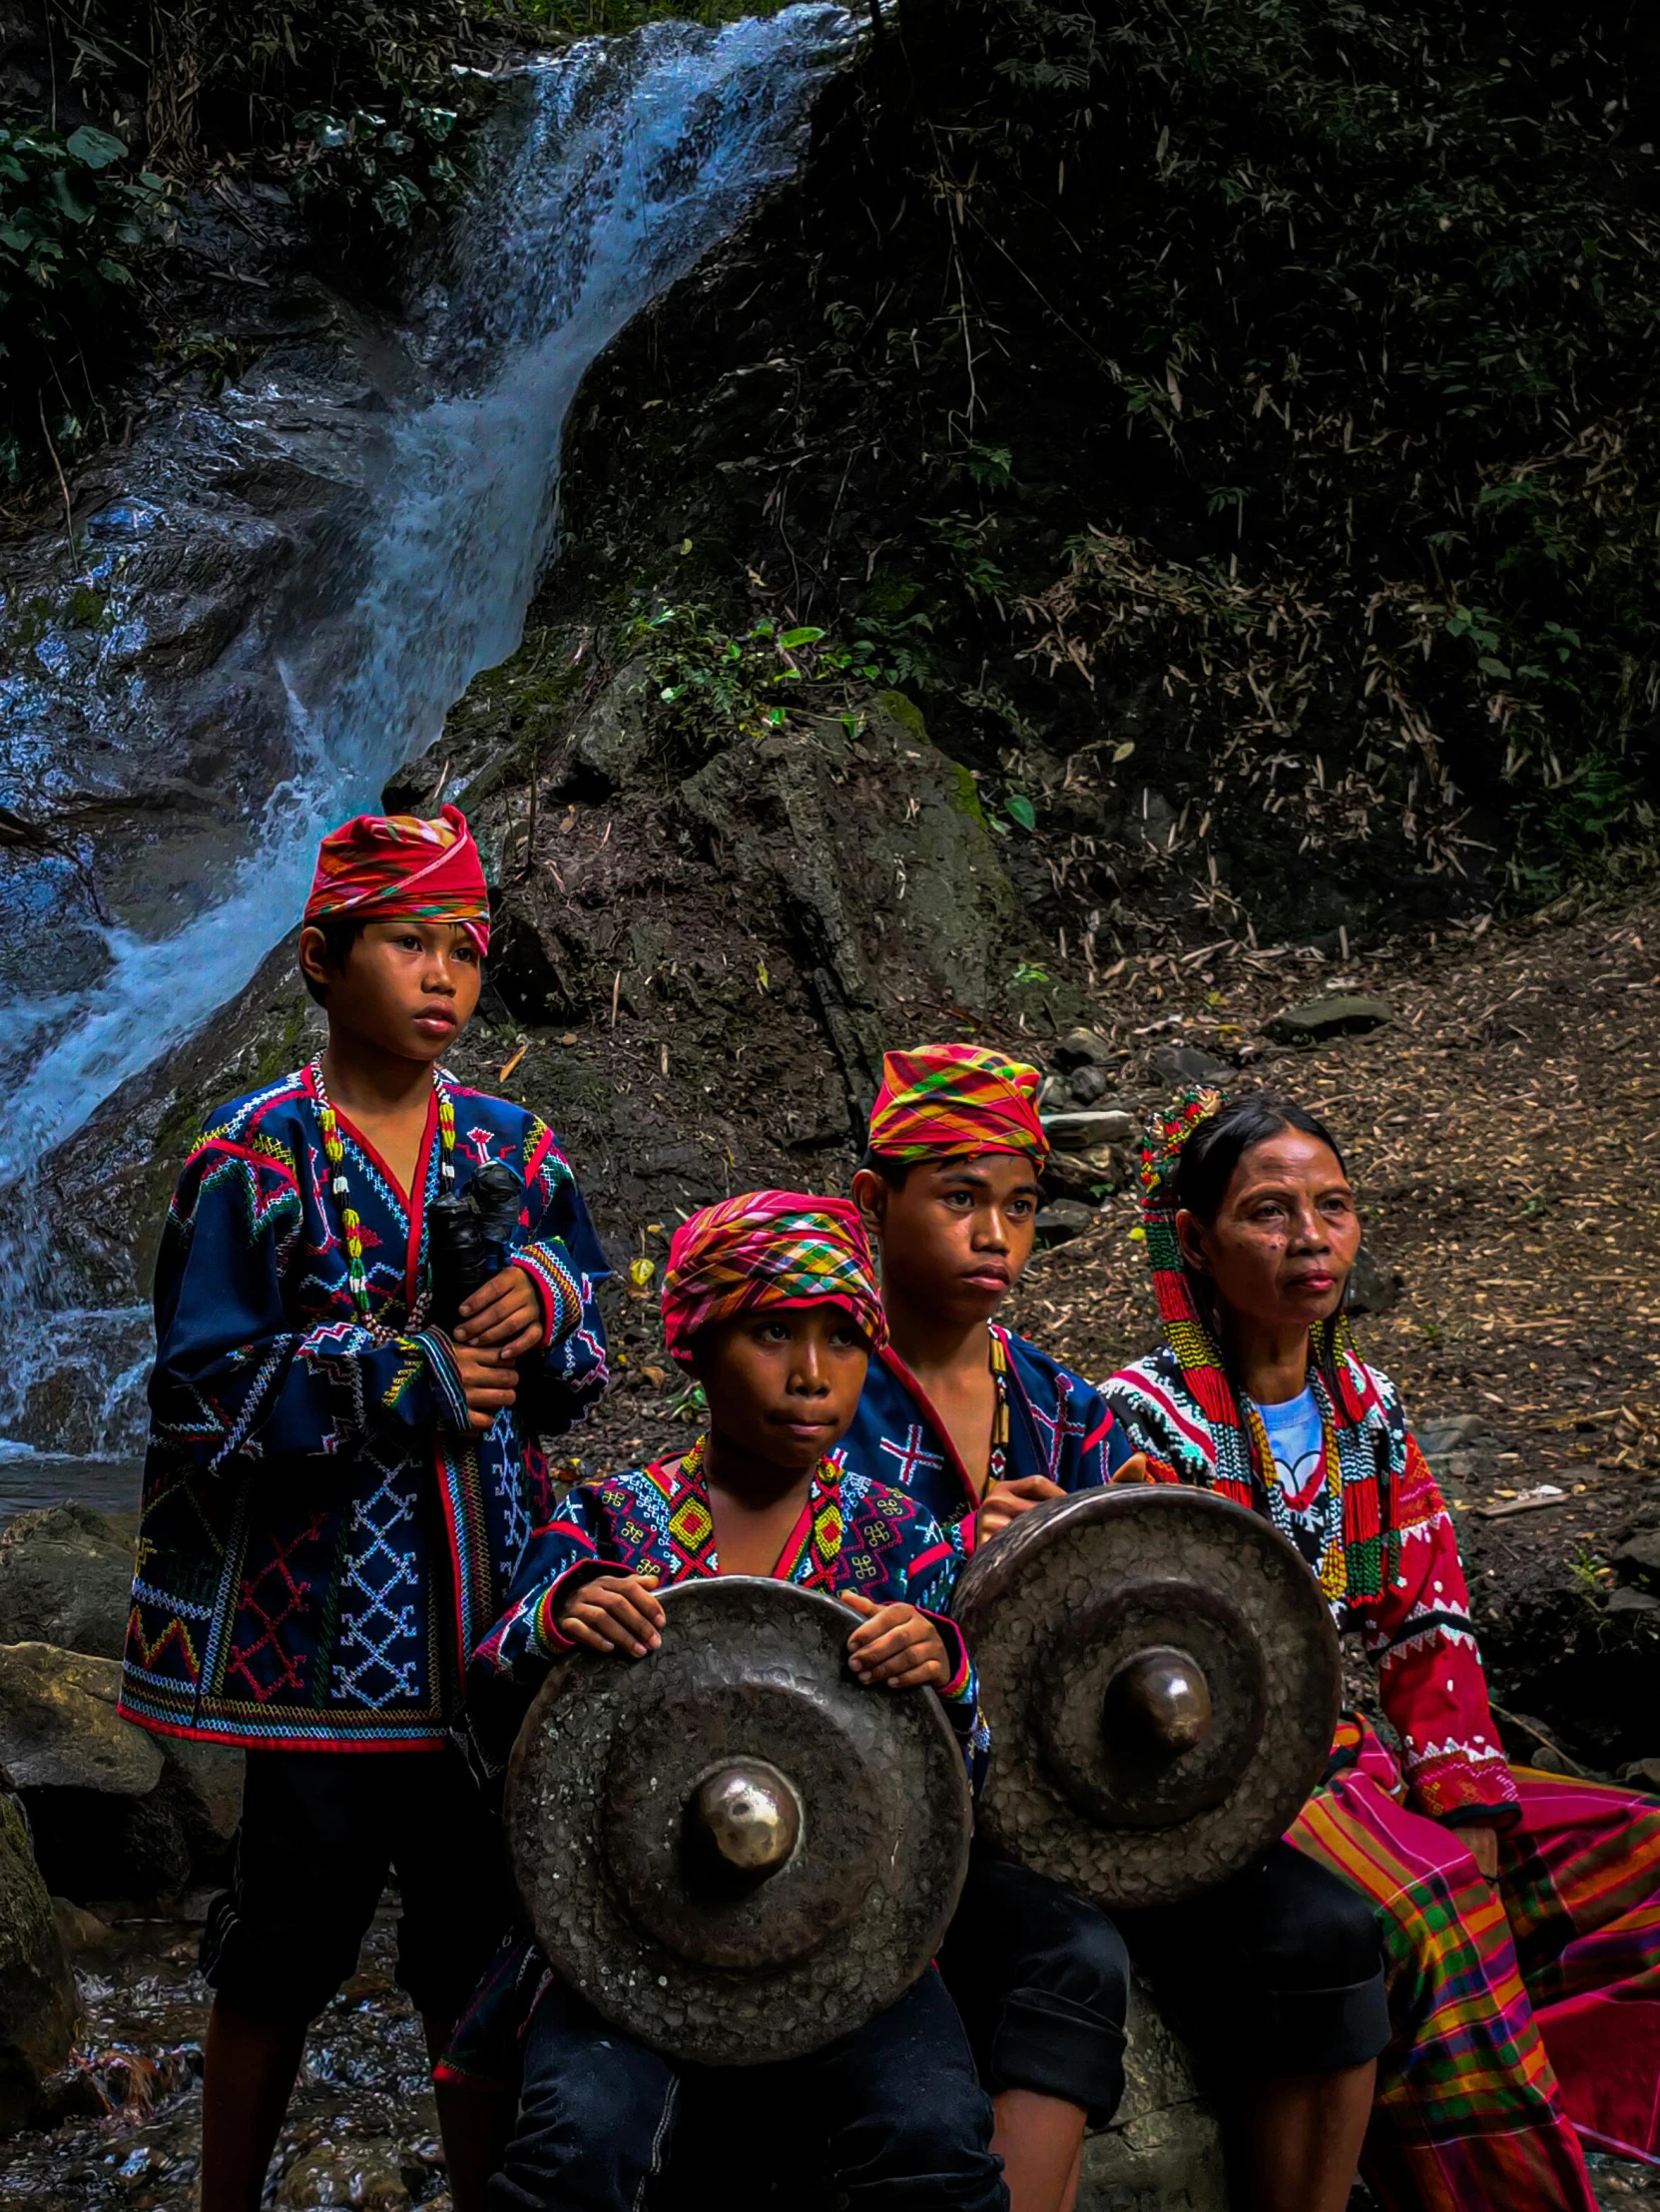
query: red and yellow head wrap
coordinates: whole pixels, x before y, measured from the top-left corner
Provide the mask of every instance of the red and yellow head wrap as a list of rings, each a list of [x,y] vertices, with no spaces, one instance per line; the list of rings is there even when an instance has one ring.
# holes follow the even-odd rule
[[[704,1330],[756,1309],[834,1302],[847,1312],[874,1349],[885,1341],[886,1331],[869,1245],[857,1210],[849,1201],[775,1190],[749,1193],[701,1210],[674,1233],[661,1297],[667,1350],[678,1363],[690,1365],[694,1340]]]
[[[346,915],[368,919],[404,917],[451,921],[465,927],[483,956],[489,948],[489,904],[480,855],[463,814],[447,804],[436,821],[409,816],[357,816],[327,834],[321,842],[303,920],[307,925]]]
[[[996,1152],[1021,1153],[1041,1165],[1050,1149],[1036,1109],[1041,1080],[1039,1069],[993,1051],[965,1044],[938,1044],[885,1054],[881,1085],[870,1115],[867,1140],[869,1151],[899,1161],[969,1157]]]

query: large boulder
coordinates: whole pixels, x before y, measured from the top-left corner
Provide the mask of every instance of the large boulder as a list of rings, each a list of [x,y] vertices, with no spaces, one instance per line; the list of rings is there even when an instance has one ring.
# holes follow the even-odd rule
[[[0,1768],[10,1786],[18,1791],[73,1790],[141,1800],[153,1793],[163,1773],[163,1753],[157,1740],[117,1715],[121,1670],[114,1661],[63,1650],[42,1641],[0,1646]]]
[[[27,2125],[36,2106],[41,2078],[66,2064],[75,2033],[78,2009],[76,1986],[62,1946],[51,1898],[32,1857],[26,1821],[16,1799],[0,1795],[0,2135]]]
[[[1228,2212],[1229,2205],[1220,2126],[1197,2083],[1186,2050],[1159,2009],[1146,1983],[1138,1977],[1133,1986],[1124,2098],[1111,2126],[1090,2136],[1085,2145],[1076,2212]]]
[[[129,1610],[133,1565],[133,1543],[110,1519],[74,1501],[21,1514],[0,1530],[0,1645],[42,1644],[115,1661],[121,1656]]]
[[[240,1789],[240,1762],[222,1772],[188,1750],[173,1752],[117,1714],[121,1669],[114,1661],[31,1642],[0,1647],[0,1776],[21,1795],[33,1825],[38,1859],[54,1890],[73,1899],[164,1894],[184,1888],[198,1859],[211,1866],[224,1859],[232,1793]]]

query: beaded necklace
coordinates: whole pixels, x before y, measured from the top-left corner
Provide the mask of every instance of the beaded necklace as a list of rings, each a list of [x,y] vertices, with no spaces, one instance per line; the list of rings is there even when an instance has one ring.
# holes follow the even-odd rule
[[[323,1145],[331,1176],[330,1188],[339,1210],[341,1230],[346,1253],[349,1289],[353,1306],[364,1325],[374,1326],[372,1301],[363,1265],[362,1224],[351,1202],[345,1171],[344,1144],[335,1110],[327,1095],[319,1058],[312,1062],[308,1072],[318,1108]],[[455,1136],[454,1112],[443,1070],[433,1068],[433,1084],[436,1094],[440,1144],[440,1188],[446,1196],[454,1185],[453,1155]],[[410,1317],[410,1326],[419,1326],[420,1311]],[[423,1312],[427,1294],[423,1290],[417,1306]]]
[[[1336,1604],[1348,1597],[1348,1556],[1344,1538],[1343,1473],[1333,1422],[1322,1412],[1321,1533],[1321,1560],[1317,1571],[1322,1591],[1330,1603]],[[1253,1400],[1241,1400],[1255,1459],[1266,1489],[1269,1518],[1282,1534],[1296,1542],[1293,1518],[1284,1495],[1276,1458],[1263,1417]]]

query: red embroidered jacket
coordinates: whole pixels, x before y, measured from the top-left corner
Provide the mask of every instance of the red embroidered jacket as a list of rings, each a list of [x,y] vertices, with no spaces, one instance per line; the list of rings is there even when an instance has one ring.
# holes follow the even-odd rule
[[[1345,1356],[1339,1378],[1349,1448],[1344,1449],[1344,1534],[1351,1586],[1333,1605],[1340,1629],[1358,1628],[1379,1669],[1383,1709],[1400,1739],[1406,1788],[1420,1810],[1452,1821],[1511,1820],[1518,1796],[1494,1727],[1453,1526],[1430,1469],[1408,1427],[1399,1395],[1386,1376]],[[1241,1456],[1220,1446],[1215,1427],[1189,1386],[1175,1355],[1167,1348],[1113,1376],[1102,1391],[1134,1450],[1145,1451],[1156,1478],[1211,1486],[1256,1511],[1267,1508],[1261,1482],[1218,1473]],[[1309,1377],[1328,1424],[1335,1414],[1324,1381],[1314,1369]]]

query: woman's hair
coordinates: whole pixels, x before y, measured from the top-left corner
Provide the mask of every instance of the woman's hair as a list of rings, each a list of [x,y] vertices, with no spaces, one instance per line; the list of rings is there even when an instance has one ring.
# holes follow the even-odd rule
[[[1174,1203],[1208,1224],[1216,1219],[1233,1175],[1246,1151],[1291,1128],[1328,1146],[1347,1175],[1342,1149],[1326,1125],[1291,1099],[1277,1093],[1256,1092],[1234,1100],[1196,1128],[1183,1147],[1175,1176]]]

